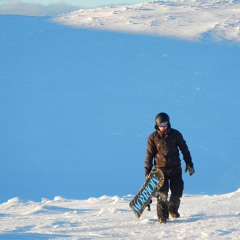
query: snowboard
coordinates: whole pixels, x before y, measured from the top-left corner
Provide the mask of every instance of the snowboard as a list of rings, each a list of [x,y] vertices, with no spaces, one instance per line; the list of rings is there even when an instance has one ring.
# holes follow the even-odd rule
[[[161,170],[159,169],[153,169],[150,173],[144,184],[136,195],[129,204],[129,206],[132,211],[137,218],[140,218],[143,212],[150,202],[152,198],[155,194],[162,186],[164,182],[164,176]]]

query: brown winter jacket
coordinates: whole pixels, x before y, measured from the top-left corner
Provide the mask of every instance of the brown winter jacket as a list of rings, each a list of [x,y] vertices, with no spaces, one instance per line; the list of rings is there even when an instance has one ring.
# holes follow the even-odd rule
[[[187,145],[181,133],[177,130],[170,128],[164,133],[162,133],[158,130],[152,133],[148,138],[147,145],[147,149],[145,163],[146,172],[150,172],[153,166],[153,165],[157,168],[173,169],[177,169],[181,168],[181,163],[179,153],[179,148],[183,156],[183,158],[187,165],[192,163],[191,156]],[[152,163],[154,159],[154,164]]]

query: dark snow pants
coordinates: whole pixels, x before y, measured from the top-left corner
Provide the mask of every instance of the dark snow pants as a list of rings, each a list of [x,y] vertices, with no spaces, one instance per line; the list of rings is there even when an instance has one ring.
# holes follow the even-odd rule
[[[163,171],[164,175],[164,183],[162,187],[159,192],[159,195],[166,199],[168,198],[168,193],[170,188],[171,192],[171,195],[176,197],[181,198],[183,193],[184,185],[184,183],[182,177],[182,170],[180,169],[177,171],[172,171],[168,169],[164,169],[159,168]]]

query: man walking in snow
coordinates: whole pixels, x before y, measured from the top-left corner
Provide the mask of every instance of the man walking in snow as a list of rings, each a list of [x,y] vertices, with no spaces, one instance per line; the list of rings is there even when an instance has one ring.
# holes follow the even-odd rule
[[[155,119],[155,127],[156,131],[151,134],[148,138],[147,143],[147,149],[145,163],[145,177],[147,177],[152,169],[153,165],[161,170],[164,174],[165,179],[162,188],[158,191],[156,195],[157,199],[157,214],[159,223],[166,223],[169,215],[173,218],[179,218],[180,216],[178,211],[180,204],[180,199],[182,196],[184,187],[184,183],[182,177],[182,173],[181,162],[179,154],[179,148],[181,152],[184,160],[186,164],[185,172],[188,171],[190,176],[195,172],[193,165],[192,159],[187,145],[181,133],[177,130],[171,128],[170,119],[167,114],[162,112],[157,115]],[[169,187],[171,191],[171,196],[168,202],[168,197]]]

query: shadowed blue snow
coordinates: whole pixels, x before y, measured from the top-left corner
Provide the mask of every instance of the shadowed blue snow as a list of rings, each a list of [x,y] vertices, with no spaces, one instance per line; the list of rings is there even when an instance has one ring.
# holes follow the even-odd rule
[[[240,133],[238,123],[240,111],[239,103],[240,75],[239,64],[240,46],[231,42],[213,42],[207,37],[200,42],[191,42],[165,38],[78,29],[61,26],[50,22],[48,18],[11,16],[4,15],[0,17],[0,64],[1,68],[0,79],[0,129],[1,149],[0,153],[1,165],[1,202],[14,197],[37,200],[43,198],[52,198],[58,195],[70,198],[85,198],[106,195],[117,195],[136,194],[144,180],[144,162],[147,136],[154,131],[154,119],[157,112],[165,111],[170,115],[172,127],[181,131],[187,142],[191,151],[197,173],[191,177],[184,173],[185,192],[194,193],[220,194],[237,190],[239,186],[238,138]]]

